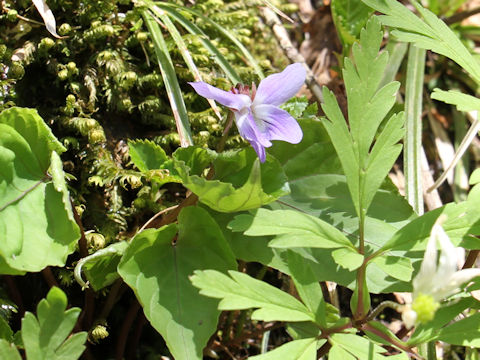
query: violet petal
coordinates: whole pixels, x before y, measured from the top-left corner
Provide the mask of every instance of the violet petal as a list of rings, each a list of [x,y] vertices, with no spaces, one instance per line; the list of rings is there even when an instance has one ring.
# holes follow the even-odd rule
[[[241,94],[235,94],[219,89],[204,82],[189,82],[189,83],[199,95],[209,99],[212,99],[223,105],[235,110],[239,110],[243,108],[251,105],[251,99],[247,95]]]
[[[259,144],[264,147],[269,147],[273,144],[269,140],[268,133],[262,131],[258,126],[249,108],[235,113],[235,121],[237,125],[240,135],[244,138],[251,142],[253,141]]]
[[[299,143],[303,137],[303,133],[297,121],[287,112],[275,106],[264,104],[262,105],[258,105],[254,107],[254,115],[257,121],[260,121],[264,123],[265,128],[264,132],[266,132],[269,140],[280,140],[295,144]]]
[[[258,143],[254,141],[249,141],[251,145],[257,154],[259,158],[261,163],[265,162],[266,156],[265,147]]]
[[[280,73],[271,75],[262,80],[257,89],[254,101],[254,105],[266,104],[277,105],[277,106],[282,104],[294,96],[300,89],[305,82],[306,72],[302,64],[298,63],[295,63],[288,66]]]

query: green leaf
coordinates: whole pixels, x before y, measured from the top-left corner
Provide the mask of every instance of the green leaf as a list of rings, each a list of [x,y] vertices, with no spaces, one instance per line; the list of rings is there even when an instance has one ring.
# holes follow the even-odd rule
[[[332,252],[332,256],[334,260],[337,264],[350,271],[353,271],[357,269],[362,265],[364,260],[364,256],[356,251],[352,249],[348,248],[340,248],[342,249],[337,249]]]
[[[344,47],[352,44],[358,40],[361,30],[365,25],[368,19],[373,12],[373,10],[357,0],[333,0],[330,5],[331,7],[332,17],[341,40]]]
[[[389,275],[399,280],[407,282],[411,280],[413,269],[410,259],[406,257],[393,256],[385,255],[380,255],[382,256],[375,257],[372,261],[383,271]]]
[[[480,313],[477,313],[447,326],[439,331],[438,339],[447,343],[454,345],[469,346],[476,347],[480,347]]]
[[[181,162],[177,162],[177,167],[184,186],[197,195],[202,203],[219,212],[233,212],[257,208],[274,201],[289,192],[286,177],[277,161],[269,156],[264,164],[260,163],[253,149],[248,148],[237,152],[230,152],[219,154],[213,161],[215,172],[215,180],[208,180],[197,175],[191,175],[191,169]]]
[[[362,31],[360,37],[360,44],[355,43],[353,47],[353,56],[355,63],[349,59],[345,59],[344,76],[348,102],[348,109],[349,129],[333,93],[325,88],[323,92],[325,101],[322,107],[327,117],[324,125],[332,141],[347,179],[348,186],[357,214],[363,218],[369,207],[377,191],[400,152],[401,146],[397,143],[403,135],[403,117],[399,114],[390,118],[372,148],[372,144],[380,124],[395,103],[395,96],[399,86],[399,82],[390,82],[379,89],[388,60],[388,54],[385,52],[378,54],[383,35],[378,20],[374,16]]]
[[[180,140],[181,146],[185,147],[193,145],[189,120],[183,97],[169,52],[158,23],[154,20],[151,14],[143,10],[142,15],[153,40],[155,51],[160,68],[163,80],[175,120],[178,133]]]
[[[380,16],[380,20],[384,25],[396,28],[392,33],[399,41],[408,42],[412,42],[418,47],[435,52],[448,57],[454,61],[467,71],[477,83],[480,83],[480,65],[477,61],[459,39],[447,25],[430,11],[424,8],[416,2],[412,3],[423,18],[423,20],[418,17],[397,0],[361,0],[366,4],[376,10],[385,14],[384,16]]]
[[[279,347],[265,354],[250,357],[250,359],[255,360],[276,360],[280,359],[285,360],[316,360],[317,342],[316,338],[308,338],[306,339],[294,340]]]
[[[220,313],[217,309],[217,301],[201,296],[198,291],[190,282],[188,278],[197,269],[215,269],[225,272],[236,267],[235,259],[218,226],[206,211],[197,207],[188,207],[183,209],[178,218],[178,225],[173,224],[157,229],[146,229],[133,238],[118,267],[118,271],[123,279],[134,291],[143,308],[145,315],[152,325],[164,338],[175,359],[202,359],[202,350],[217,326],[217,320]]]
[[[458,245],[463,237],[470,233],[472,226],[475,222],[469,216],[465,216],[467,211],[467,202],[457,204],[450,203],[440,208],[434,209],[415,219],[397,231],[378,251],[387,251],[392,249],[397,250],[424,250],[432,228],[437,218],[442,214],[447,215],[447,219],[443,225],[444,230],[445,230],[454,244]]]
[[[326,304],[323,298],[321,287],[310,266],[303,261],[303,257],[292,251],[288,251],[287,254],[288,267],[298,293],[301,299],[310,311],[311,313],[315,314],[315,320],[321,327],[327,327],[327,323]]]
[[[243,231],[245,235],[252,236],[275,235],[285,235],[274,240],[268,245],[274,247],[307,247],[330,248],[347,247],[354,248],[350,241],[338,230],[326,222],[312,216],[295,211],[289,210],[277,210],[273,211],[265,209],[258,209],[253,215],[243,214],[236,217],[228,226],[234,231]]]
[[[4,318],[3,316],[0,316],[0,338],[9,341],[11,341],[13,337],[13,332],[8,323]]]
[[[117,269],[118,264],[128,245],[126,241],[118,242],[97,251],[91,255],[81,259],[75,268],[75,276],[82,286],[86,287],[90,284],[95,291],[97,291],[112,284],[119,276]],[[81,280],[81,273],[82,269],[88,281],[88,285]]]
[[[246,274],[234,271],[229,271],[230,277],[218,271],[213,270],[196,271],[191,279],[193,285],[199,288],[202,295],[222,299],[217,307],[221,310],[236,310],[256,308],[250,317],[254,320],[273,321],[314,321],[315,317],[307,307],[294,297],[265,282],[253,278]]]
[[[465,112],[475,110],[480,111],[480,100],[476,97],[466,94],[460,92],[455,90],[444,91],[440,89],[435,88],[431,97],[433,99],[445,102],[456,106],[457,110]]]
[[[11,108],[2,112],[0,116],[0,178],[0,238],[4,239],[0,252],[0,274],[17,274],[27,271],[40,271],[47,266],[63,266],[68,255],[74,251],[76,242],[81,235],[74,219],[61,161],[56,151],[63,152],[63,148],[34,109]]]
[[[352,355],[356,358],[361,359],[370,359],[374,360],[379,359],[383,360],[386,358],[380,354],[385,352],[385,350],[379,346],[373,343],[367,339],[353,334],[333,334],[330,338],[330,343],[334,346],[340,346],[344,350]]]
[[[331,360],[357,360],[357,358],[350,353],[343,347],[340,345],[336,345],[336,344],[331,347],[331,348],[328,354],[328,359]]]
[[[168,159],[168,158],[165,152],[160,146],[149,140],[134,140],[136,141],[129,140],[128,142],[130,158],[133,163],[139,170],[144,172],[150,170],[161,169],[164,164]]]
[[[85,348],[84,344],[88,334],[85,332],[78,333],[70,337],[69,336],[74,327],[80,312],[80,308],[71,308],[66,311],[67,303],[67,299],[63,291],[56,287],[52,287],[48,294],[46,299],[41,300],[37,307],[37,318],[31,313],[27,312],[22,321],[22,337],[28,360],[74,360],[79,358],[83,352]]]
[[[15,345],[10,343],[4,339],[0,339],[0,359],[5,360],[22,360],[22,358]]]

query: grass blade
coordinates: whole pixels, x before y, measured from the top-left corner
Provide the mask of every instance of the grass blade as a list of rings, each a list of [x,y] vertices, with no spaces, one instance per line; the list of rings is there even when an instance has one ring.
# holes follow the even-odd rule
[[[220,67],[224,71],[229,80],[235,85],[242,82],[239,76],[230,64],[220,52],[212,43],[208,38],[206,34],[196,25],[187,19],[173,8],[172,4],[160,3],[156,4],[157,9],[161,9],[168,13],[169,16],[177,22],[183,27],[190,33],[197,36],[204,46],[211,54],[214,60]],[[185,10],[183,6],[181,10]]]
[[[264,79],[264,75],[258,63],[253,56],[247,49],[236,37],[233,33],[218,24],[214,21],[200,13],[190,8],[182,7],[180,9],[187,11],[211,25],[232,42],[238,48],[248,61],[260,79]],[[171,8],[173,7],[180,8],[180,6],[174,4],[166,3],[161,3],[166,7],[162,7],[165,11],[169,11],[165,8]]]
[[[172,110],[175,120],[177,129],[180,139],[181,147],[187,147],[193,145],[193,142],[187,112],[180,87],[176,75],[175,70],[164,39],[158,24],[152,16],[146,10],[142,10],[142,15],[153,40],[155,51],[158,61],[165,86]]]
[[[404,157],[405,186],[407,200],[411,205],[418,215],[422,215],[424,210],[423,201],[423,191],[421,177],[421,148],[422,124],[421,120],[423,84],[424,76],[425,57],[426,51],[411,44],[409,50],[407,69],[406,91],[405,98],[405,113],[406,118],[405,122]]]
[[[158,16],[165,26],[169,32],[176,44],[187,66],[197,82],[203,81],[200,73],[190,54],[184,41],[177,29],[165,11],[161,9],[154,5],[150,10],[154,12]],[[219,119],[222,120],[222,115],[221,117],[220,111],[214,100],[211,99],[207,99],[214,112]]]

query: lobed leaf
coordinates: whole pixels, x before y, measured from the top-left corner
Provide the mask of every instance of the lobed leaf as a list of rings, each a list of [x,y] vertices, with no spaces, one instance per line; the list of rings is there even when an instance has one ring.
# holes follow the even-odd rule
[[[59,288],[53,287],[49,292],[46,299],[41,300],[37,307],[37,318],[31,313],[27,312],[22,321],[22,338],[28,360],[74,360],[79,358],[82,354],[85,348],[84,344],[87,337],[87,332],[81,332],[69,337],[69,336],[75,325],[80,312],[80,308],[71,308],[66,311],[67,303],[67,299],[65,294]]]
[[[448,57],[454,61],[467,71],[477,83],[480,83],[480,65],[473,56],[448,26],[434,14],[414,1],[412,3],[423,18],[421,19],[399,2],[395,0],[362,0],[366,5],[386,15],[380,16],[380,20],[384,25],[396,28],[392,33],[399,41],[408,42],[412,42],[418,47],[433,51]]]
[[[315,316],[307,307],[294,297],[265,282],[253,278],[246,274],[234,271],[228,271],[230,277],[218,271],[213,270],[196,271],[191,278],[192,285],[200,289],[200,294],[210,297],[222,299],[217,307],[221,310],[237,310],[255,308],[256,310],[251,314],[253,320],[272,321],[315,321]]]

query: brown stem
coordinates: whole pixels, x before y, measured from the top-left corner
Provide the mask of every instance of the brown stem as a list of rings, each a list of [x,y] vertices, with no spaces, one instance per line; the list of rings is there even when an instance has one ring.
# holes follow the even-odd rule
[[[88,252],[88,247],[82,222],[80,217],[72,201],[71,200],[71,204],[75,221],[79,227],[81,234],[81,236],[78,243],[79,247],[79,250],[81,257],[85,257],[89,255]]]
[[[320,347],[317,351],[317,359],[319,359],[326,355],[330,350],[332,346],[328,341]]]
[[[468,254],[462,269],[472,268],[475,264],[477,257],[480,251],[480,250],[470,250]]]
[[[390,337],[386,334],[367,323],[362,326],[362,330],[367,331],[368,331],[385,340],[390,343],[394,346],[406,352],[412,357],[419,360],[422,360],[422,357],[417,354],[409,347],[403,344],[397,339],[392,338]]]
[[[125,286],[124,281],[120,278],[115,281],[110,290],[106,300],[102,309],[99,316],[100,319],[105,319],[107,318],[115,303],[118,301],[119,297],[117,296],[123,284],[123,286]]]
[[[127,351],[126,359],[129,360],[134,360],[136,357],[136,351],[141,338],[143,328],[147,322],[147,320],[143,312],[140,312],[135,326],[133,335],[131,337],[129,348]]]
[[[332,304],[332,301],[328,287],[325,281],[321,281],[323,282],[320,282],[321,289],[325,302]]]
[[[116,347],[116,351],[115,360],[122,360],[124,356],[125,347],[129,332],[130,329],[137,315],[137,314],[141,307],[137,300],[135,299],[127,313],[118,337]]]
[[[60,287],[52,272],[50,267],[47,267],[41,271],[41,273],[47,283],[50,287]]]
[[[184,199],[179,205],[164,217],[162,219],[160,222],[159,227],[175,222],[181,210],[185,207],[187,207],[193,205],[198,201],[198,197],[194,194],[192,193]]]
[[[225,146],[226,141],[228,136],[228,134],[231,128],[233,123],[233,119],[234,113],[231,111],[230,111],[227,118],[225,128],[221,138],[217,146],[217,147],[216,151],[219,153],[223,151]]]
[[[449,17],[444,20],[446,24],[450,25],[455,23],[460,22],[467,18],[477,14],[480,13],[480,7],[475,7],[475,8],[455,14]]]

